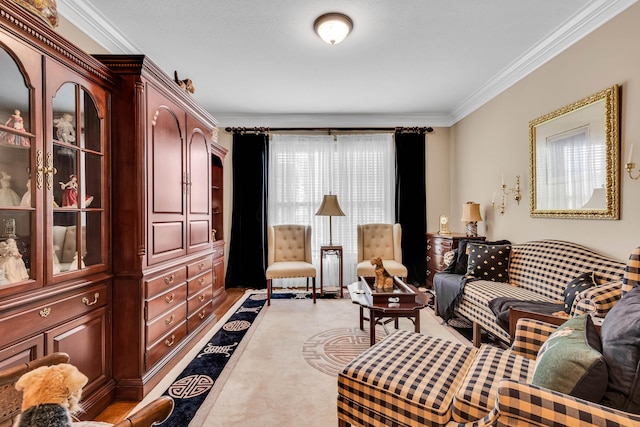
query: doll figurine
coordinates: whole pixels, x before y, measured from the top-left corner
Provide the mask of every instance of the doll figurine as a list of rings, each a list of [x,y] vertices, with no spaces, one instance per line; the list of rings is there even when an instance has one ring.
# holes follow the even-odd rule
[[[1,177],[0,180],[0,206],[20,206],[21,200],[17,193],[11,188],[11,176],[4,171],[0,172]]]
[[[7,132],[2,132],[0,137],[0,141],[4,144],[9,145],[18,145],[26,147],[30,146],[29,138],[25,138],[19,135],[15,135]],[[21,111],[15,108],[14,112],[6,123],[6,126],[20,131],[24,131],[24,121],[21,115]]]
[[[75,174],[71,174],[67,183],[60,182],[61,188],[64,190],[62,198],[62,207],[77,207],[77,193],[78,187],[77,178]]]
[[[0,242],[0,263],[5,278],[9,283],[13,283],[25,280],[29,278],[22,256],[19,252],[15,239],[8,239],[4,242]]]
[[[56,135],[58,140],[62,142],[69,143],[74,143],[76,140],[76,133],[73,124],[74,119],[72,115],[68,113],[64,113],[62,117],[58,119],[54,119],[53,123],[56,128]]]
[[[22,197],[20,204],[21,207],[31,207],[31,182],[30,178],[26,181],[26,186],[27,190]]]
[[[78,208],[78,186],[77,177],[75,174],[71,174],[67,183],[60,182],[61,188],[64,190],[62,200],[62,207],[67,207]],[[92,202],[94,198],[93,196],[86,196],[85,199],[84,207],[89,207]]]

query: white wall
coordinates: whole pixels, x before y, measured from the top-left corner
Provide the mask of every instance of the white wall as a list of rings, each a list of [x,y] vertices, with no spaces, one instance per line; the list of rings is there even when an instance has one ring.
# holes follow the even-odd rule
[[[229,244],[231,236],[231,222],[232,200],[233,187],[232,176],[232,168],[233,154],[232,149],[233,135],[221,128],[219,128],[218,137],[218,143],[228,150],[224,163],[223,186],[223,204],[224,208],[223,213],[223,225],[225,240],[225,255],[229,253]],[[226,271],[226,266],[229,258],[228,255],[225,258],[225,273]]]
[[[79,48],[90,54],[108,54],[108,51],[79,29],[62,16],[59,16],[58,26],[54,29],[61,35],[71,41]]]
[[[530,188],[528,123],[532,120],[615,84],[621,85],[621,163],[626,163],[630,143],[640,146],[640,60],[638,48],[640,37],[640,4],[636,4],[603,26],[453,126],[450,137],[453,165],[451,172],[451,194],[452,228],[456,231],[454,218],[460,215],[462,203],[470,199],[480,203],[485,221],[479,223],[479,231],[492,239],[507,238],[516,243],[535,239],[550,238],[573,241],[625,261],[631,250],[640,245],[640,180],[631,180],[621,164],[621,220],[588,220],[533,218],[529,216]],[[500,192],[501,174],[504,170],[506,185],[514,186],[516,174],[521,176],[521,189],[523,198],[518,206],[513,199],[509,199],[503,216],[491,209],[490,203],[494,191]],[[434,199],[432,182],[428,189],[429,193],[428,203],[437,203]],[[463,224],[459,224],[457,231],[463,231]],[[635,161],[640,165],[640,152]]]
[[[439,231],[439,216],[444,214],[449,216],[452,230],[457,230],[459,224],[460,214],[453,215],[454,212],[449,208],[452,206],[452,199],[450,194],[452,165],[451,158],[451,133],[449,128],[434,128],[434,132],[426,135],[426,173],[427,203],[427,231]],[[462,227],[464,227],[464,223],[460,223]]]

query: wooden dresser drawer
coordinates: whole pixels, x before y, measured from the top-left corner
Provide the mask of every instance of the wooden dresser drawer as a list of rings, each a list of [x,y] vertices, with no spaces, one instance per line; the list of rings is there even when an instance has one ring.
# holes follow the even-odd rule
[[[437,255],[443,255],[447,252],[453,250],[451,240],[444,240],[434,239],[434,241],[430,244],[433,245],[432,250],[433,253]]]
[[[57,324],[106,305],[108,296],[107,284],[101,284],[71,295],[26,309],[12,316],[8,316],[0,319],[0,330],[2,330],[3,342],[9,343],[41,331],[48,329]]]
[[[429,255],[427,261],[427,265],[428,269],[431,269],[439,272],[440,271],[444,270],[446,267],[444,260],[444,256],[438,255]]]
[[[186,320],[187,314],[187,305],[185,301],[172,310],[146,323],[146,341],[148,345],[154,342],[160,337],[168,332],[177,325]]]
[[[215,259],[220,258],[224,256],[224,247],[222,246],[218,247],[215,247],[213,250],[213,256],[212,254],[213,259]]]
[[[213,292],[211,286],[207,289],[203,289],[200,293],[189,298],[187,302],[188,312],[188,316],[190,316],[199,310],[201,306],[205,305],[207,303],[211,302],[213,296]]]
[[[186,300],[187,287],[185,282],[180,285],[168,290],[152,299],[147,302],[146,311],[146,320],[148,321],[152,320],[157,316],[170,310]]]
[[[187,266],[188,276],[190,278],[194,277],[212,268],[213,259],[211,257],[207,257],[195,262],[190,264]]]
[[[189,333],[193,331],[210,316],[213,312],[212,301],[210,301],[204,305],[205,306],[200,307],[198,311],[188,317],[188,327]]]
[[[174,329],[162,337],[156,342],[151,345],[147,350],[147,355],[146,360],[148,369],[155,364],[176,345],[186,337],[187,333],[187,322],[185,320]]]
[[[181,267],[174,270],[172,270],[160,276],[158,276],[146,281],[146,298],[149,299],[185,281],[186,279],[187,272],[185,267]]]
[[[213,282],[213,274],[212,270],[210,270],[188,281],[188,296],[194,295],[206,288],[211,286]]]

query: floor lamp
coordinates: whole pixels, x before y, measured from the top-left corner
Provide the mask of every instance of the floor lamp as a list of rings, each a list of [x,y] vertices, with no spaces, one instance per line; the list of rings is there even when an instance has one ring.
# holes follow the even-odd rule
[[[316,213],[317,216],[329,216],[330,232],[330,240],[329,245],[333,247],[332,236],[332,224],[331,220],[332,216],[345,216],[344,212],[342,211],[340,207],[337,199],[337,195],[330,195],[324,195],[323,198],[322,203],[319,209]]]

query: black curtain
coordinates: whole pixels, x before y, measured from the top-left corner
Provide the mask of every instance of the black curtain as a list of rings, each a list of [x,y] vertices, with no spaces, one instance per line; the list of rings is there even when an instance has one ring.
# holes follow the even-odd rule
[[[266,287],[267,243],[268,135],[262,134],[244,134],[234,133],[232,153],[233,165],[233,188],[232,215],[228,262],[225,283],[225,287],[242,287],[258,289]]]
[[[426,281],[426,196],[425,173],[425,135],[421,132],[408,133],[399,131],[395,133],[396,155],[396,199],[395,210],[396,220],[402,227],[402,237],[403,263],[408,269],[407,281],[423,287]]]

